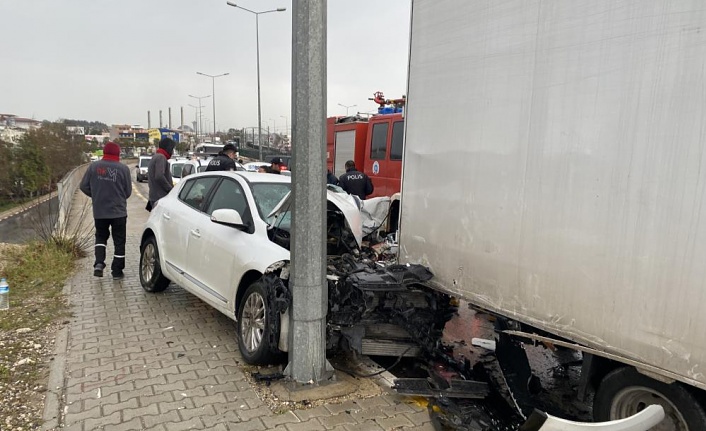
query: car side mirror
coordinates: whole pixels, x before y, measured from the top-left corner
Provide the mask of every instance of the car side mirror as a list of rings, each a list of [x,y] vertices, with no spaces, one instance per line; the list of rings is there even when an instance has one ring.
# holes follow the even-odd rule
[[[211,217],[211,221],[216,223],[235,228],[242,231],[248,231],[250,227],[246,224],[244,224],[242,219],[240,215],[236,210],[230,209],[220,209],[213,211]]]

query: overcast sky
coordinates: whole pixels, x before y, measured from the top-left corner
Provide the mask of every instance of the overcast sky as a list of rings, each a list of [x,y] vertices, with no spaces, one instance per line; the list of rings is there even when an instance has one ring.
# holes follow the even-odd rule
[[[67,118],[147,125],[147,110],[152,111],[152,126],[157,125],[160,108],[166,124],[168,107],[172,107],[172,126],[178,126],[180,106],[184,108],[186,122],[194,121],[196,100],[187,95],[211,95],[211,79],[196,75],[197,71],[213,75],[229,72],[229,76],[216,79],[216,117],[218,129],[256,126],[257,117],[255,15],[226,5],[226,0],[0,0],[0,112],[44,120]],[[377,108],[369,99],[374,91],[382,90],[387,98],[396,98],[405,93],[410,0],[328,0],[328,115],[343,115],[346,110],[337,104],[358,105],[349,111],[369,112]],[[285,12],[260,15],[260,54],[263,127],[285,128],[285,115],[290,122],[292,0],[240,0],[238,4],[257,12],[286,6]],[[203,99],[204,115],[212,125],[212,99]]]

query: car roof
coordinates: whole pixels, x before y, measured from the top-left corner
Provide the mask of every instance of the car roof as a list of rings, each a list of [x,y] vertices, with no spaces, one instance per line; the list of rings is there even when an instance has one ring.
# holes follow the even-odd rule
[[[286,175],[262,173],[246,171],[207,171],[193,174],[194,177],[198,175],[199,177],[209,175],[226,176],[230,177],[239,176],[243,178],[250,183],[291,183],[291,177]],[[190,179],[193,176],[189,176]]]

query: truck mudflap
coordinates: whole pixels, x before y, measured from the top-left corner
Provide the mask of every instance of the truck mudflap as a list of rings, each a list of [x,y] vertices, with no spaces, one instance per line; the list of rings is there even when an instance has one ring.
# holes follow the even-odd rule
[[[628,418],[613,421],[598,423],[586,423],[569,421],[551,416],[543,412],[538,411],[534,411],[519,431],[630,431],[646,431],[660,423],[665,417],[664,409],[659,405],[650,405],[640,412]]]

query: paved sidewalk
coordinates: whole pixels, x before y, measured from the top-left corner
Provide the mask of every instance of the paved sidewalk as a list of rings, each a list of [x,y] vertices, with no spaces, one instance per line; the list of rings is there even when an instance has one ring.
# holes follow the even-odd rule
[[[225,430],[390,430],[398,429],[433,430],[426,410],[392,394],[276,414],[271,411],[245,379],[235,335],[235,323],[173,283],[163,294],[150,294],[142,290],[138,278],[139,238],[148,214],[144,209],[145,202],[139,194],[133,194],[129,201],[126,279],[115,283],[110,277],[99,279],[92,276],[92,255],[79,262],[75,276],[67,284],[66,289],[74,315],[70,324],[57,338],[57,354],[51,374],[45,414],[45,428],[86,431],[98,429],[113,430],[161,430],[170,431],[192,429]],[[112,258],[112,246],[108,247],[108,256]]]

